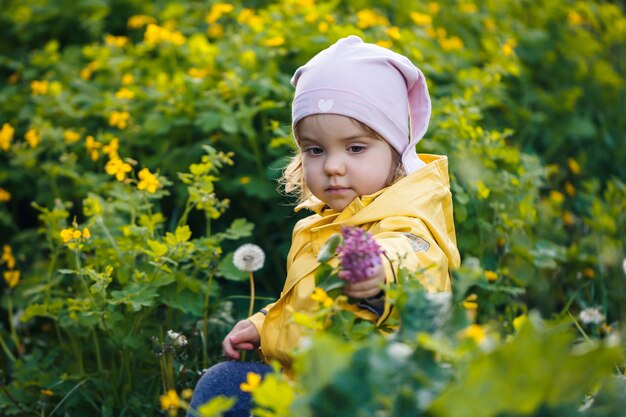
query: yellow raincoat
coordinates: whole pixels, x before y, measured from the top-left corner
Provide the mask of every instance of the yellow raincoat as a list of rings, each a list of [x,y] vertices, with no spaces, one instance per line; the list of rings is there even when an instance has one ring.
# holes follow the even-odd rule
[[[355,226],[367,230],[384,250],[391,261],[397,266],[397,260],[402,256],[402,264],[410,270],[428,268],[420,279],[429,291],[449,291],[451,286],[449,270],[459,266],[460,258],[456,244],[452,202],[449,184],[447,156],[419,155],[427,165],[411,175],[372,195],[365,195],[355,199],[341,212],[334,211],[315,198],[309,199],[295,209],[312,209],[316,213],[299,221],[294,228],[291,248],[287,260],[287,278],[279,300],[249,318],[255,326],[261,337],[261,351],[266,360],[277,360],[288,368],[291,362],[289,352],[297,345],[301,335],[299,326],[292,321],[292,311],[313,313],[318,303],[310,298],[315,288],[314,274],[318,265],[317,256],[322,246],[331,235],[339,233],[341,226]],[[381,317],[369,311],[363,310],[361,315],[381,325],[390,314],[390,306],[386,303]],[[390,262],[384,262],[387,282],[393,282],[394,276]]]

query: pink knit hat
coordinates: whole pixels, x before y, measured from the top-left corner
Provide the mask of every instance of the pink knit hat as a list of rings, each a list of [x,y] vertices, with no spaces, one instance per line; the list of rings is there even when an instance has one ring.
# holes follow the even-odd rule
[[[425,80],[421,71],[406,57],[377,45],[365,43],[358,36],[349,36],[338,41],[328,48],[320,52],[302,67],[298,68],[291,80],[292,85],[296,88],[292,108],[292,124],[293,128],[303,118],[310,115],[327,113],[348,116],[365,124],[381,135],[402,157],[402,162],[408,175],[425,165],[417,156],[415,146],[426,132],[431,112],[431,104]]]

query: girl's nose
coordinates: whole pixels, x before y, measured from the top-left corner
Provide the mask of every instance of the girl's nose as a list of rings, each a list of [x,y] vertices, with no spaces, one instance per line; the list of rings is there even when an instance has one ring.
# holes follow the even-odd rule
[[[345,162],[342,157],[342,155],[334,154],[329,152],[325,160],[324,165],[324,171],[328,176],[337,175],[345,175]]]

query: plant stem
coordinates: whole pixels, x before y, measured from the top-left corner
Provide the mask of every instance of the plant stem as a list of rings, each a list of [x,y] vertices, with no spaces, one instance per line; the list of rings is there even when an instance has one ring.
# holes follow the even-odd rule
[[[252,316],[253,308],[254,310],[255,293],[255,289],[253,273],[252,271],[249,271],[250,289],[250,300],[249,304],[248,317]],[[244,351],[241,356],[241,361],[244,362],[246,361],[246,357],[247,351]]]
[[[11,362],[15,362],[16,358],[15,357],[6,344],[3,337],[2,338],[2,334],[0,331],[0,345],[7,356],[11,361]]]
[[[102,374],[104,369],[103,366],[102,362],[100,346],[98,338],[96,332],[95,328],[92,328],[92,334],[96,351],[96,357],[97,361],[98,371]]]
[[[9,296],[7,300],[7,308],[9,317],[8,318],[11,335],[11,337],[16,346],[17,351],[19,354],[21,344],[14,325],[13,308],[13,301],[11,296]]]
[[[208,286],[207,291],[205,296],[204,311],[203,324],[203,328],[204,340],[208,342],[208,315],[210,295],[212,284],[213,277],[213,273],[211,270],[209,277]],[[206,345],[203,349],[203,363],[205,369],[208,365],[208,355]]]
[[[255,295],[255,287],[253,273],[252,271],[249,271],[250,289],[250,301],[249,306],[248,317],[252,316],[253,311],[254,307]]]

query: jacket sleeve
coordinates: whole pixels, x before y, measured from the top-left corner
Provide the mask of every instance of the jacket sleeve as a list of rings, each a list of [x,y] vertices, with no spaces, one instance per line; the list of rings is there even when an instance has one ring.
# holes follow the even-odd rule
[[[429,292],[450,291],[449,259],[438,244],[437,240],[423,221],[417,218],[397,217],[390,217],[380,221],[369,230],[379,245],[384,249],[386,257],[384,263],[386,282],[393,283],[396,279],[396,272],[400,264],[411,271],[422,271],[415,276]],[[377,325],[381,324],[391,315],[391,305],[385,300],[383,311],[377,321]]]
[[[264,320],[265,320],[266,315],[269,310],[275,303],[271,303],[266,306],[258,312],[247,318],[253,323],[253,324],[260,336]]]

